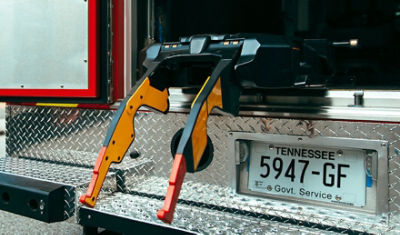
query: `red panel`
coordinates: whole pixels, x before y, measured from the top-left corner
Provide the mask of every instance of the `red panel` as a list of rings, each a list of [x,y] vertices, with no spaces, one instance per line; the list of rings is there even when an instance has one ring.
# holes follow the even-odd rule
[[[98,80],[99,76],[98,67],[99,69],[98,60],[98,45],[99,29],[98,25],[99,17],[99,9],[97,0],[88,0],[88,89],[0,89],[0,96],[11,97],[56,97],[89,98],[93,98],[98,97],[99,93]]]
[[[114,91],[113,98],[115,101],[124,97],[124,53],[125,49],[124,40],[125,35],[124,30],[124,0],[113,0],[113,59],[114,63],[113,64],[113,75]]]
[[[86,97],[97,97],[99,90],[98,84],[99,78],[99,58],[98,54],[99,48],[99,9],[97,0],[88,0],[88,89],[87,93],[88,93]]]

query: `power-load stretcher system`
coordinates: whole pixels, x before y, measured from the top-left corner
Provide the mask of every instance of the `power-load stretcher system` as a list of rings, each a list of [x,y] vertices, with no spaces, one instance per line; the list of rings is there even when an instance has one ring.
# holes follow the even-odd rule
[[[147,50],[147,57],[143,64],[147,69],[142,78],[122,102],[111,123],[94,168],[92,179],[86,194],[81,196],[80,201],[87,206],[94,207],[109,168],[111,163],[120,163],[135,138],[134,125],[134,118],[136,113],[141,106],[145,106],[166,114],[169,110],[168,87],[188,87],[203,84],[193,103],[185,128],[177,133],[172,144],[172,152],[174,156],[174,160],[169,180],[169,184],[163,207],[157,213],[158,218],[167,223],[171,223],[176,205],[186,172],[194,173],[205,168],[212,159],[212,144],[207,135],[207,119],[214,107],[225,113],[237,116],[239,109],[239,98],[243,88],[281,88],[308,87],[312,85],[324,85],[324,78],[331,75],[333,66],[330,61],[332,44],[324,40],[305,40],[297,42],[288,42],[283,36],[267,35],[201,35],[188,38],[182,38],[180,42],[174,43],[155,44]]]

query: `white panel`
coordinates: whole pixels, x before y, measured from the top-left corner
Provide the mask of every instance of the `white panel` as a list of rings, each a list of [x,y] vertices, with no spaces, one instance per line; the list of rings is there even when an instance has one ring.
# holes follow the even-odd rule
[[[87,1],[81,0],[0,0],[0,88],[61,89],[88,89],[87,48],[88,26],[88,10]]]

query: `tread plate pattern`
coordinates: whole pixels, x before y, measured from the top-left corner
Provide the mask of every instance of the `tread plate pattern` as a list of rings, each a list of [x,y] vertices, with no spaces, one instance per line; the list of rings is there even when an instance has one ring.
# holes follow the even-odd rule
[[[215,149],[213,163],[205,170],[195,174],[188,174],[181,199],[189,201],[221,205],[228,202],[233,204],[227,206],[246,211],[272,215],[285,219],[293,219],[304,222],[310,222],[359,231],[379,233],[400,232],[400,128],[399,124],[366,122],[285,119],[256,117],[240,117],[210,116],[208,123],[208,132]],[[227,138],[230,131],[291,135],[343,137],[379,140],[387,140],[389,144],[389,215],[372,216],[346,212],[342,217],[337,210],[315,207],[303,207],[293,203],[285,203],[268,199],[243,199],[238,195],[232,194],[230,189],[232,172],[229,166],[233,156],[227,156]],[[7,108],[7,154],[12,157],[29,157],[37,159],[81,166],[93,166],[114,111],[40,107],[16,106],[12,105]],[[135,117],[136,139],[130,150],[138,150],[142,157],[138,159],[125,158],[122,164],[113,166],[121,171],[117,175],[118,190],[124,192],[144,192],[157,196],[164,195],[172,161],[170,150],[170,141],[175,133],[185,125],[187,114],[171,113],[167,115],[144,112]],[[145,158],[146,164],[137,164]],[[210,193],[211,187],[216,192]]]

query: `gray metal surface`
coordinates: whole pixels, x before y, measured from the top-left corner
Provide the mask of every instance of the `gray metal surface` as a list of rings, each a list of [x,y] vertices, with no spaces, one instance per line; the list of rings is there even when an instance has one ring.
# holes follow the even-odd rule
[[[31,178],[62,184],[66,186],[64,194],[65,199],[64,210],[64,218],[67,219],[74,216],[78,205],[77,198],[80,194],[84,192],[83,188],[86,189],[89,184],[92,173],[92,169],[51,163],[40,160],[19,158],[15,157],[0,157],[0,172]],[[102,189],[102,197],[103,197],[117,190],[116,176],[116,172],[110,172],[106,180]]]
[[[295,91],[268,90],[263,92],[259,91],[248,92],[240,96],[241,115],[250,116],[279,117],[302,119],[327,119],[360,120],[385,121],[399,122],[400,118],[400,92],[392,90],[363,90],[363,105],[359,106],[355,105],[354,95],[362,91],[356,90],[325,90],[303,91],[299,90]],[[170,91],[171,110],[182,112],[188,112],[192,102],[196,94],[188,92],[178,88],[171,88]]]
[[[216,185],[186,180],[182,187],[180,198],[189,204],[195,205],[199,203],[206,208],[212,208],[218,211],[223,211],[228,208],[238,213],[242,213],[246,214],[257,213],[252,216],[266,215],[271,216],[273,220],[280,221],[294,220],[305,226],[312,227],[316,224],[323,225],[327,230],[343,229],[343,231],[352,230],[375,233],[386,232],[393,231],[394,228],[386,226],[390,223],[387,216],[376,216],[368,214],[356,213],[352,213],[347,211],[331,209],[302,203],[292,203],[285,201],[246,196],[237,194],[231,187],[224,187]],[[131,193],[142,193],[150,197],[156,197],[161,198],[165,195],[166,191],[167,178],[161,177],[147,177],[147,179],[140,183],[131,185]],[[179,212],[182,204],[177,205],[177,212]]]
[[[23,107],[19,106],[15,106],[15,108],[7,108],[7,121],[6,125],[7,131],[7,141],[6,150],[9,156],[20,156],[62,163],[67,163],[81,166],[92,167],[97,158],[97,151],[100,150],[107,127],[114,113],[100,110],[87,111],[76,109]]]
[[[331,230],[337,228],[376,233],[393,233],[400,232],[400,185],[398,181],[400,174],[400,125],[385,123],[286,119],[255,117],[239,117],[211,116],[208,123],[208,132],[215,148],[214,159],[210,166],[202,172],[187,175],[180,198],[185,202],[178,205],[177,212],[185,205],[205,207],[212,211],[204,209],[204,217],[213,212],[218,213],[225,208],[242,213],[247,213],[255,218],[259,215],[269,216],[279,221],[294,221],[305,226],[323,225],[325,229]],[[377,216],[369,214],[355,213],[292,202],[292,203],[270,199],[239,195],[231,188],[232,172],[230,166],[235,157],[229,155],[228,146],[228,132],[241,132],[279,134],[314,137],[321,136],[356,138],[388,141],[389,145],[389,213]],[[76,164],[80,166],[93,165],[112,115],[114,111],[40,107],[8,106],[7,125],[7,155],[14,157],[25,156],[68,164]],[[137,167],[121,167],[118,175],[119,191],[135,193],[144,193],[142,199],[149,202],[154,198],[162,198],[167,188],[167,180],[172,162],[170,150],[170,140],[177,130],[183,127],[187,118],[187,114],[172,113],[165,115],[153,113],[139,113],[135,118],[136,140],[131,150],[136,148],[143,156],[136,160],[126,157],[124,161]],[[145,158],[146,164],[137,164]],[[149,219],[141,216],[135,219]],[[144,206],[145,202],[139,204]]]
[[[179,210],[175,212],[174,223],[170,226],[204,234],[276,234],[284,231],[284,234],[337,234],[333,232],[321,230],[317,228],[309,228],[288,223],[273,221],[237,213],[229,213],[206,208],[190,206],[191,205],[180,205]],[[159,224],[167,226],[157,219],[155,211],[162,206],[163,201],[139,196],[120,193],[115,193],[113,196],[100,200],[95,209],[102,212],[119,216],[142,220],[151,223]]]
[[[87,1],[79,0],[60,0],[56,1],[40,0],[0,0],[0,26],[1,30],[0,39],[0,88],[40,89],[88,89],[88,79],[87,62],[88,56],[88,12]]]
[[[76,187],[88,184],[88,179],[92,175],[92,170],[78,167],[70,166],[59,164],[54,164],[37,160],[11,157],[0,158],[0,171],[5,173],[23,176],[54,182],[60,183]]]

